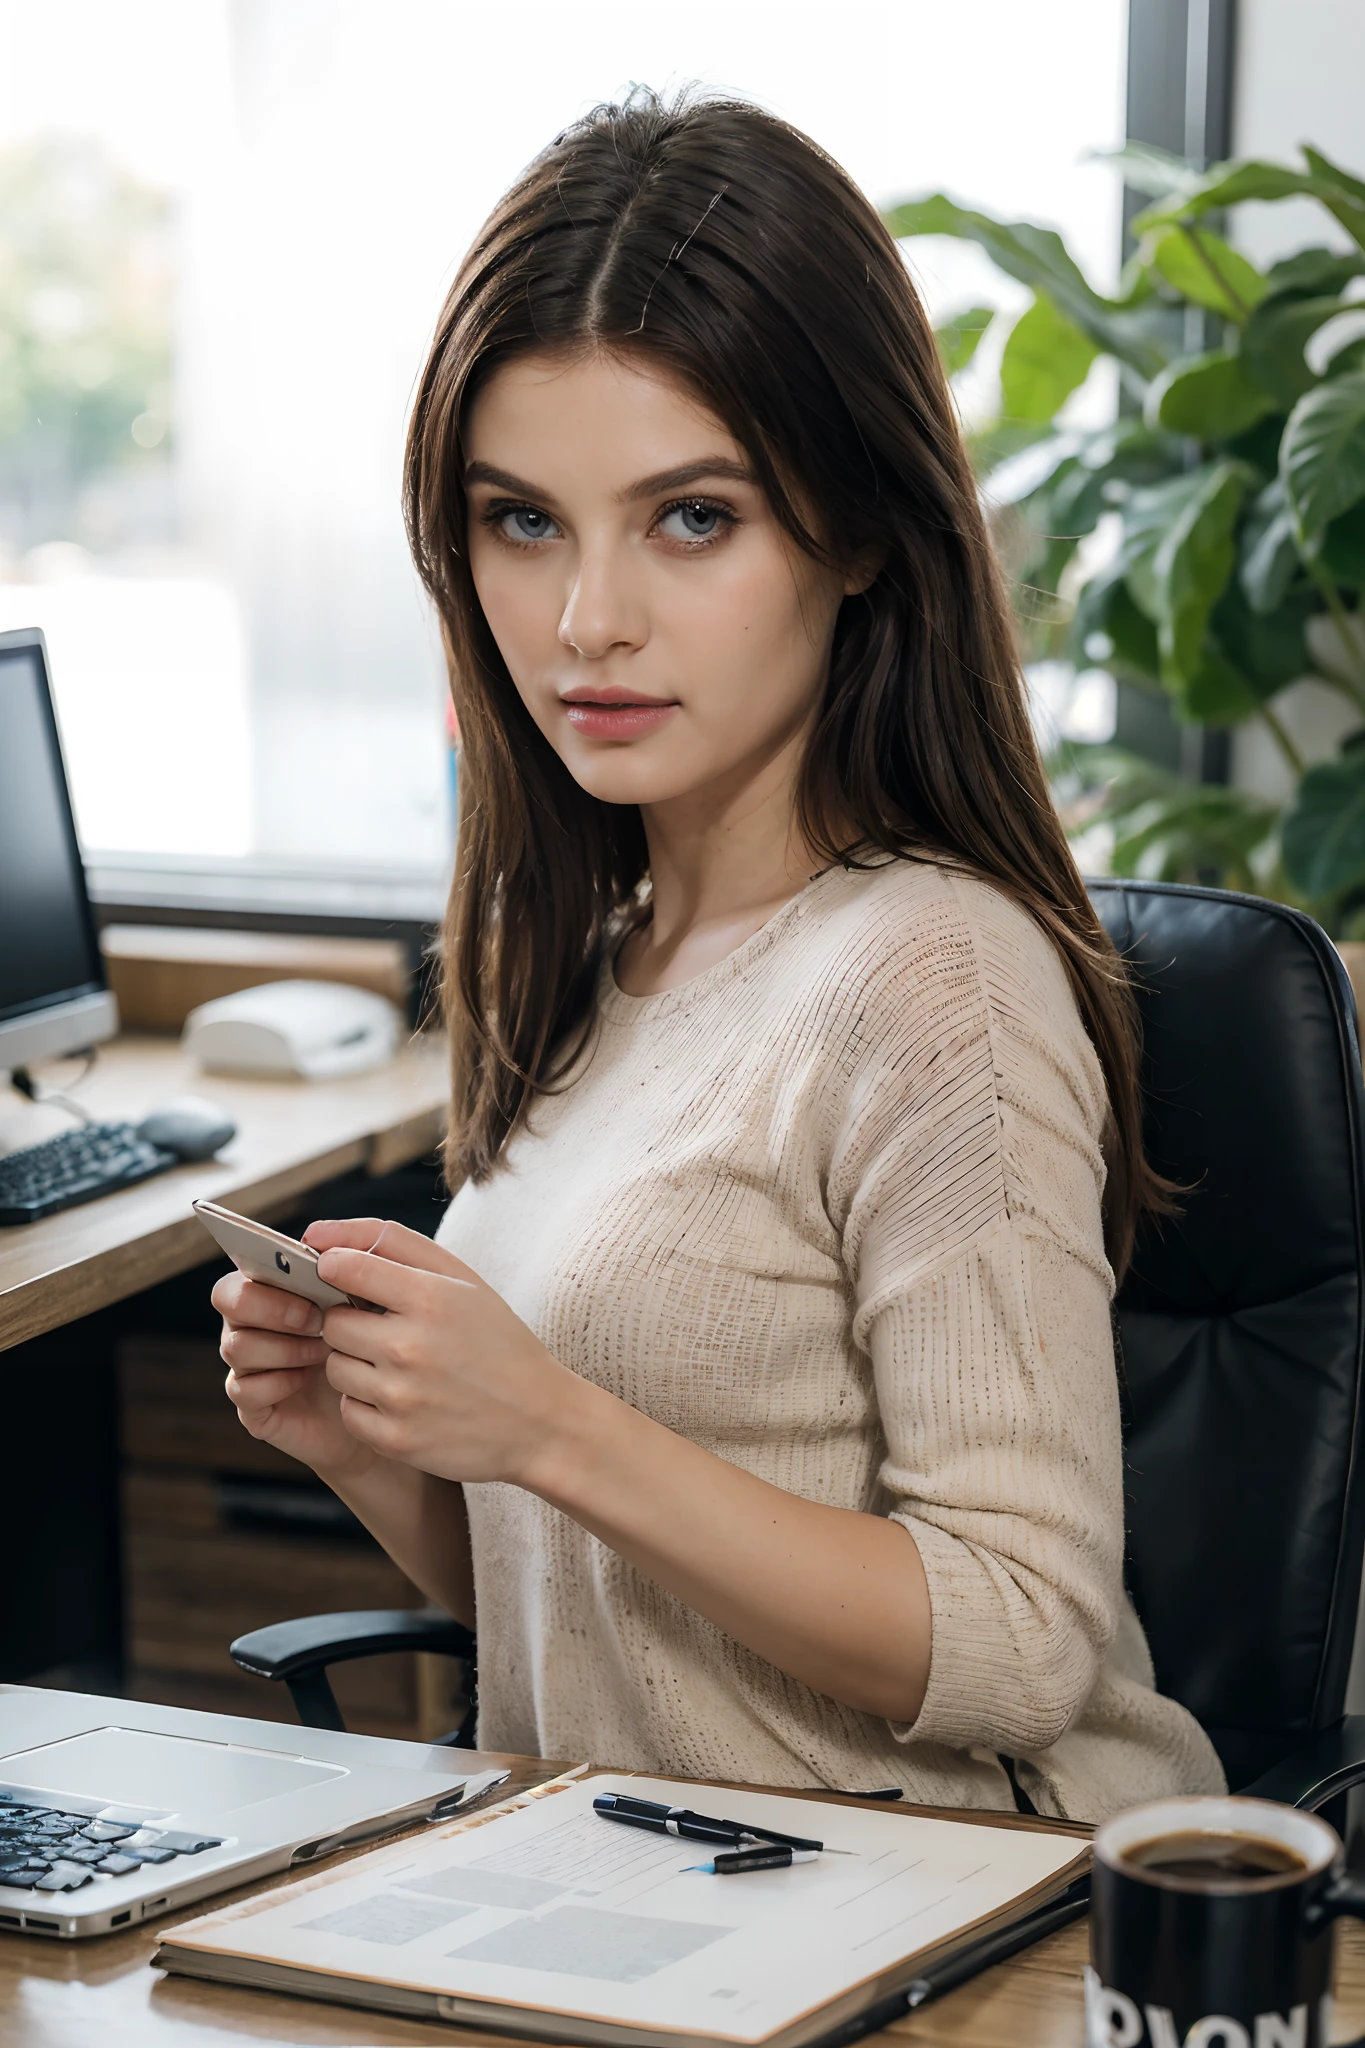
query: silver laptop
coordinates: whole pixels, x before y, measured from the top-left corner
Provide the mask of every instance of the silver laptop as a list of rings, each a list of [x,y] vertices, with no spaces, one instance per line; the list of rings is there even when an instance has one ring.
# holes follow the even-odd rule
[[[417,1820],[447,1818],[507,1778],[506,1770],[486,1769],[472,1752],[22,1686],[0,1685],[0,1928],[73,1939],[110,1932]]]

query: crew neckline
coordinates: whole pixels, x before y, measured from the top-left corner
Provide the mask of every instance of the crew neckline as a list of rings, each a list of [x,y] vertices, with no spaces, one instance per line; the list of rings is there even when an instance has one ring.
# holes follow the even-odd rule
[[[754,933],[713,964],[673,988],[637,996],[622,990],[615,979],[615,950],[604,959],[599,979],[598,1000],[599,1015],[608,1020],[633,1022],[661,1016],[730,982],[777,941],[789,924],[795,921],[834,877],[849,879],[865,872],[836,863],[816,874],[784,903]]]

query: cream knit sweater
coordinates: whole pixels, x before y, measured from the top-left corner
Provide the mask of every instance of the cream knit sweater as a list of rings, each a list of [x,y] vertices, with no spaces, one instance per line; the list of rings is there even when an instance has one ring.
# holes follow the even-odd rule
[[[1118,1395],[1101,1224],[1103,1081],[1058,957],[1031,920],[989,885],[902,860],[866,872],[827,870],[728,957],[679,989],[632,999],[604,971],[595,1041],[564,1091],[540,1101],[489,1183],[460,1190],[437,1236],[495,1287],[565,1365],[704,1447],[799,1496],[902,1521],[920,1548],[932,1600],[932,1671],[919,1720],[899,1727],[815,1693],[726,1636],[539,1498],[502,1483],[467,1486],[475,1565],[483,1746],[698,1777],[855,1789],[897,1782],[913,1800],[987,1808],[1012,1805],[1003,1753],[1041,1811],[1095,1820],[1150,1796],[1223,1789],[1218,1759],[1191,1716],[1155,1693],[1147,1647],[1122,1585],[1123,1509]]]

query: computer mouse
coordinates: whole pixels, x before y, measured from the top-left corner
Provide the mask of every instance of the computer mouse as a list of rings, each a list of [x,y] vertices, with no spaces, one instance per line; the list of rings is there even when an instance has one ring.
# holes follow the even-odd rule
[[[157,1147],[176,1152],[182,1159],[194,1161],[206,1159],[215,1153],[235,1135],[237,1127],[234,1121],[219,1107],[201,1098],[186,1096],[170,1100],[149,1113],[137,1127],[139,1136]]]

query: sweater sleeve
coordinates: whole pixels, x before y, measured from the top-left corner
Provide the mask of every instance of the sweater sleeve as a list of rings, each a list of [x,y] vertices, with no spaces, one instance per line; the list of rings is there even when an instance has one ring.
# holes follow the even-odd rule
[[[1101,1224],[1103,1083],[1057,955],[1028,917],[985,884],[945,880],[937,911],[896,949],[861,1018],[862,1046],[830,1186],[839,1204],[857,1344],[869,1355],[886,1449],[880,1472],[884,1510],[912,1534],[924,1564],[932,1606],[931,1671],[920,1717],[895,1736],[1019,1755],[1050,1748],[1087,1701],[1116,1628],[1121,1600],[1122,1510],[1120,1428],[1110,1306],[1112,1288]]]

